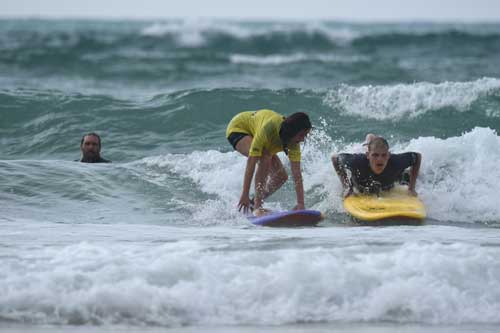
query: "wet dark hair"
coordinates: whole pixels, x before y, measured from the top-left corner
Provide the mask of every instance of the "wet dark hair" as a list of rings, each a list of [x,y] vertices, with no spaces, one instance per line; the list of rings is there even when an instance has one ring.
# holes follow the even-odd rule
[[[370,151],[375,147],[381,146],[389,150],[389,145],[387,141],[387,140],[382,137],[377,137],[373,139],[368,143],[368,151]]]
[[[101,147],[101,140],[100,136],[96,133],[94,132],[93,132],[83,135],[81,140],[80,147],[84,142],[84,140],[86,136],[92,136],[97,137],[98,141],[99,147]]]
[[[302,112],[297,112],[285,118],[280,127],[279,134],[281,141],[282,141],[283,149],[286,155],[288,155],[288,144],[293,137],[298,134],[301,130],[310,129],[312,128],[312,126],[308,115]]]

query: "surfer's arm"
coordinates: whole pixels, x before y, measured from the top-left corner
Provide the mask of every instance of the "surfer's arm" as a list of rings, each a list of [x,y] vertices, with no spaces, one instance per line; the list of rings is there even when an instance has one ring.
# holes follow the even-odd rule
[[[337,174],[338,175],[344,190],[348,189],[352,191],[352,187],[351,183],[348,178],[347,174],[345,170],[345,166],[339,164],[339,160],[338,155],[333,154],[335,155],[332,155],[332,163],[335,170]]]
[[[291,166],[291,170],[295,188],[297,199],[297,204],[294,209],[298,210],[299,209],[305,209],[304,198],[304,192],[302,176],[301,169],[300,161],[292,161],[290,162]]]
[[[418,176],[421,163],[421,154],[419,153],[415,153],[416,155],[416,159],[414,165],[411,167],[409,184],[408,186],[408,190],[411,194],[415,195],[417,194],[415,190],[416,182],[416,180]]]
[[[249,156],[247,159],[246,169],[245,172],[243,184],[243,188],[239,202],[238,206],[239,210],[243,209],[244,213],[248,212],[250,205],[250,198],[249,196],[250,188],[256,164],[260,157]]]

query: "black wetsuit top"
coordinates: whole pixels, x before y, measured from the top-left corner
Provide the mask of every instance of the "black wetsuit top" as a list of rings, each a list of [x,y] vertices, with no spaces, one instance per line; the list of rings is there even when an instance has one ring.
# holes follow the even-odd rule
[[[343,169],[347,169],[351,171],[351,186],[355,186],[361,193],[377,193],[382,190],[383,191],[391,189],[394,185],[395,182],[400,180],[403,172],[407,168],[413,166],[417,161],[417,153],[413,152],[406,152],[408,153],[396,154],[391,154],[385,169],[382,173],[378,175],[373,172],[370,167],[368,157],[364,154],[350,154],[344,153],[338,155],[338,166]]]
[[[75,160],[75,162],[90,163],[113,163],[109,160],[107,160],[101,157],[98,157],[100,158],[90,160],[86,160],[82,158],[83,159]]]

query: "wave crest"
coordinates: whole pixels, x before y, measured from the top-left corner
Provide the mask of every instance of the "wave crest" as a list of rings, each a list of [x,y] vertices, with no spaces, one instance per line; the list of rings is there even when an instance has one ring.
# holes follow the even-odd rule
[[[406,84],[400,84],[388,86],[367,86],[357,87],[345,85],[341,85],[339,89],[330,91],[324,98],[324,103],[333,108],[340,108],[343,113],[370,119],[398,121],[405,117],[416,117],[431,111],[451,107],[462,112],[468,110],[473,103],[483,97],[491,95],[500,96],[500,80],[495,78],[483,78],[475,81],[465,82],[422,83]]]

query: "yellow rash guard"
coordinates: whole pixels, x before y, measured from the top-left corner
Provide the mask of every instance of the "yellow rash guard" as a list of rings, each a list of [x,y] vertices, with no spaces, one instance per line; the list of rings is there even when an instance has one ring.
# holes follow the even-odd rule
[[[226,138],[232,133],[242,133],[247,134],[253,137],[252,143],[249,152],[249,156],[259,157],[263,155],[264,150],[272,155],[284,150],[279,134],[280,127],[284,119],[283,116],[271,110],[264,109],[262,110],[241,112],[232,119],[227,127]],[[288,156],[290,161],[299,162],[301,158],[300,148],[299,144],[293,144],[288,146]]]

